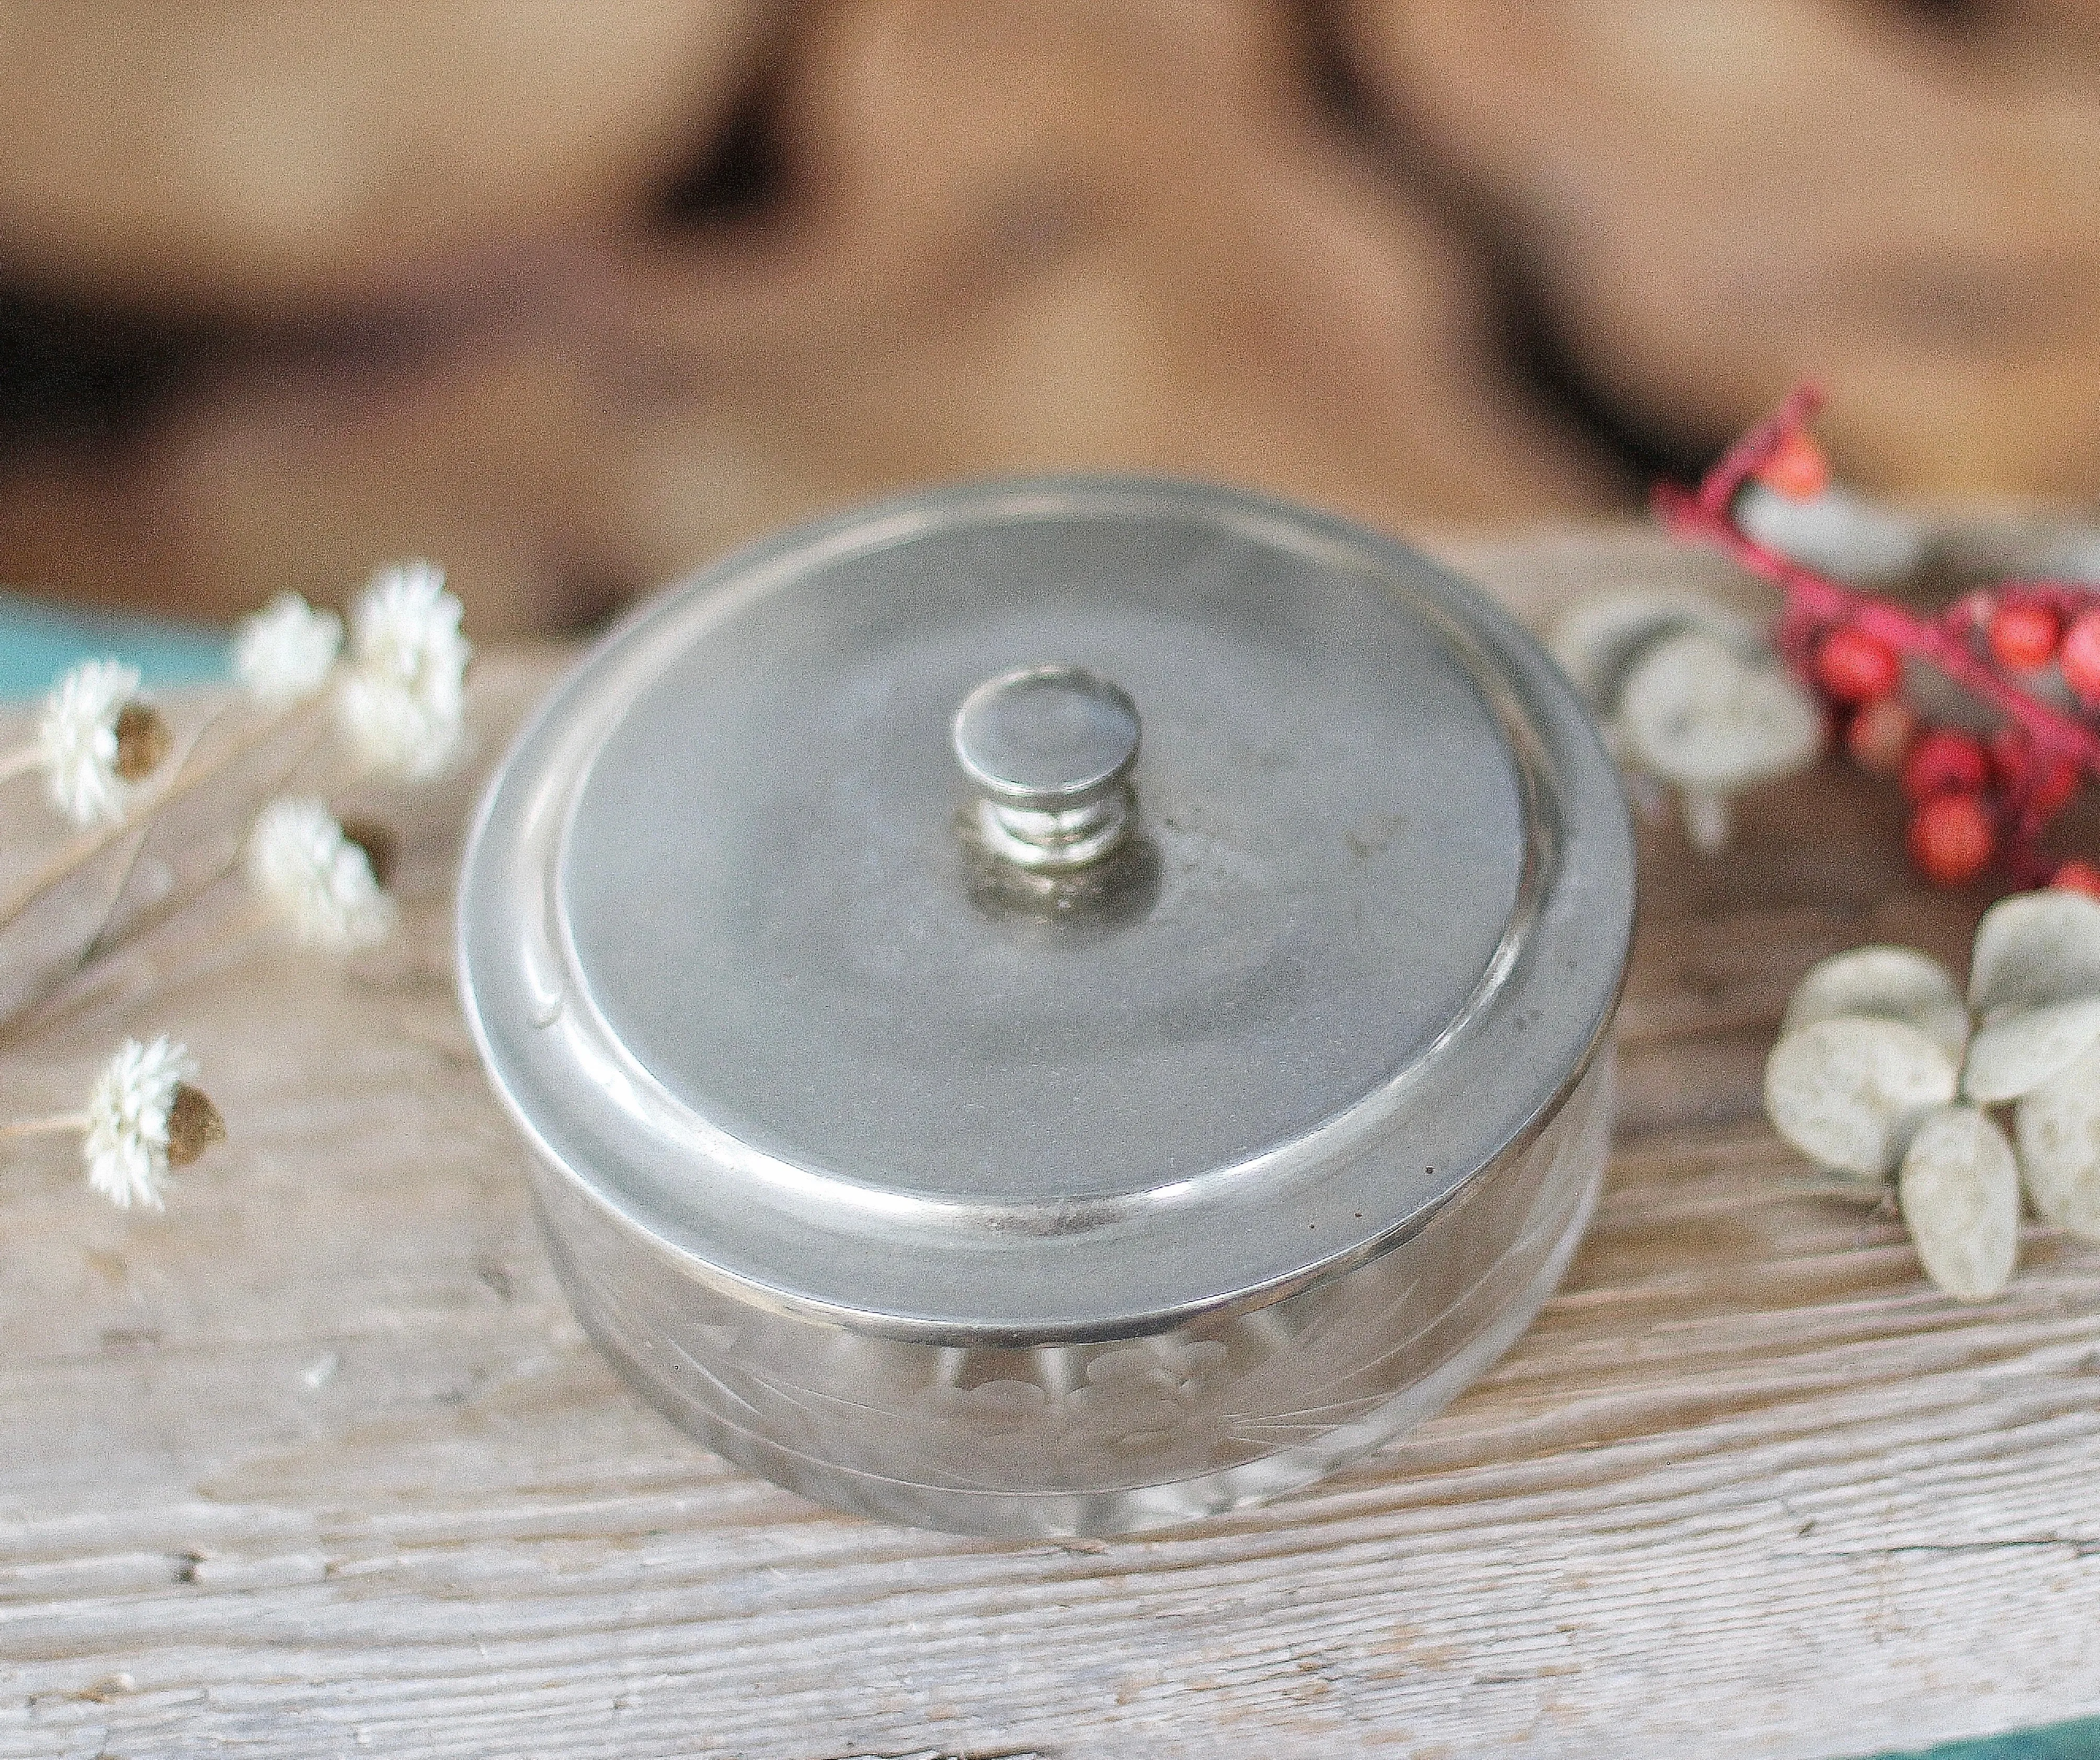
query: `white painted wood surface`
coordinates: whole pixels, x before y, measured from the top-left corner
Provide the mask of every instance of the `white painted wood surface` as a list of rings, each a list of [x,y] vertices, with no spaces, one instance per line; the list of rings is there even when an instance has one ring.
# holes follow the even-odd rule
[[[165,1217],[120,1216],[86,1194],[69,1149],[10,1145],[0,1168],[0,1756],[389,1755],[682,1756],[1014,1755],[1220,1760],[1296,1754],[1833,1757],[2100,1712],[2100,1253],[2030,1229],[2023,1270],[2004,1300],[1966,1309],[1930,1291],[1894,1222],[1798,1188],[1798,1166],[1754,1115],[1757,1070],[1788,987],[1813,957],[1874,936],[1911,937],[1959,963],[1978,900],[1924,895],[1902,870],[1894,806],[1877,788],[1834,770],[1749,801],[1730,856],[1697,863],[1669,828],[1644,833],[1641,935],[1623,1015],[1624,1129],[1602,1214],[1564,1290],[1510,1356],[1444,1414],[1375,1458],[1274,1508],[1164,1538],[1069,1546],[973,1542],[835,1516],[721,1465],[629,1394],[569,1320],[534,1233],[514,1136],[484,1088],[452,999],[446,917],[451,861],[474,778],[412,798],[408,935],[344,970],[222,930],[162,936],[120,967],[121,982],[0,1042],[0,1114],[67,1108],[123,1032],[177,1031],[194,1045],[232,1136],[179,1180]],[[1693,567],[1643,535],[1575,536],[1466,553],[1476,571],[1529,611],[1630,576],[1680,577]],[[554,667],[545,655],[485,664],[474,687],[485,759]],[[0,819],[12,830],[36,810],[13,792]]]

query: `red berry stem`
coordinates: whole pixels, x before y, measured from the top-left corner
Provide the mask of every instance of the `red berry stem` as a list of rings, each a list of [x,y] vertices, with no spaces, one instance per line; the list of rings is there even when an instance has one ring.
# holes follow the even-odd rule
[[[2074,583],[2042,580],[2009,580],[1992,592],[1966,595],[1937,618],[1924,617],[1894,602],[1850,588],[1772,549],[1744,532],[1734,512],[1740,491],[1783,452],[1798,466],[1807,421],[1821,404],[1820,390],[1806,384],[1731,448],[1693,491],[1658,483],[1652,502],[1661,524],[1675,536],[1710,543],[1781,590],[1785,602],[1774,633],[1780,657],[1811,689],[1841,706],[1873,704],[1900,683],[1888,655],[1921,659],[2006,719],[1996,756],[2002,782],[1996,805],[2009,867],[2027,884],[2051,871],[2040,844],[2049,823],[2075,793],[2080,774],[2100,777],[2100,733],[2027,688],[2032,675],[2055,659],[2080,700],[2100,701],[2100,593]],[[1912,853],[1936,879],[1970,878],[1977,869],[1974,811],[1941,807],[1931,814],[1935,832],[1921,836],[1914,821]],[[1958,792],[1985,813],[1983,783]]]
[[[1665,527],[1675,536],[1701,538],[1727,553],[1788,594],[1789,617],[1800,612],[1811,625],[1851,624],[1902,652],[1920,656],[2025,727],[2040,747],[2062,751],[2089,772],[2100,774],[2100,735],[2003,678],[1951,632],[1891,602],[1850,589],[1772,551],[1741,532],[1727,515],[1710,515],[1697,498],[1670,484],[1661,484],[1654,491],[1654,505]]]
[[[1735,496],[1745,483],[1777,455],[1790,439],[1805,432],[1808,423],[1822,405],[1824,395],[1820,386],[1807,382],[1796,387],[1775,412],[1734,443],[1701,480],[1696,496],[1701,511],[1732,527],[1731,507]]]

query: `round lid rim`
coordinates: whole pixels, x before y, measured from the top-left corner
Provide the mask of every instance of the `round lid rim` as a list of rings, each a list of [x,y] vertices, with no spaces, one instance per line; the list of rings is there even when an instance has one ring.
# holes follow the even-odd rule
[[[1138,475],[1074,475],[990,482],[898,498],[779,533],[695,573],[628,615],[549,694],[520,730],[482,798],[462,862],[456,929],[461,1001],[493,1086],[548,1167],[712,1281],[757,1304],[906,1336],[1032,1338],[1106,1336],[1173,1323],[1199,1311],[1263,1303],[1401,1241],[1465,1183],[1541,1128],[1586,1070],[1602,1042],[1624,975],[1631,920],[1632,850],[1615,774],[1572,693],[1538,645],[1505,611],[1436,564],[1378,533],[1278,500]],[[970,518],[1057,517],[1122,502],[1161,512],[1273,525],[1348,557],[1375,558],[1387,589],[1425,598],[1525,701],[1524,725],[1546,748],[1527,759],[1531,781],[1564,798],[1545,803],[1557,825],[1552,871],[1498,964],[1514,964],[1488,1001],[1505,1013],[1542,981],[1515,968],[1560,957],[1559,988],[1582,973],[1583,1000],[1560,1025],[1567,1042],[1559,1074],[1512,1096],[1498,1146],[1404,1209],[1356,1211],[1358,1229],[1318,1207],[1302,1251],[1279,1242],[1256,1277],[1238,1277],[1226,1289],[1201,1271],[1202,1242],[1190,1240],[1190,1264],[1162,1269],[1147,1302],[1088,1300],[1087,1267],[1162,1206],[1082,1205],[1046,1226],[988,1217],[989,1238],[968,1251],[940,1240],[946,1300],[877,1303],[724,1252],[691,1214],[673,1215],[620,1174],[621,1132],[598,1130],[591,1153],[578,1154],[579,1131],[543,1091],[532,1052],[545,1051],[562,999],[503,971],[503,924],[529,935],[532,909],[505,899],[496,867],[521,826],[562,805],[549,796],[547,749],[618,720],[607,681],[643,668],[668,626],[680,632],[671,652],[704,637],[708,623],[827,550],[859,550]],[[1318,1143],[1299,1180],[1370,1184],[1394,1101],[1382,1089],[1298,1140]],[[1017,1280],[1070,1287],[1071,1299],[999,1299]],[[1012,1253],[1025,1237],[1030,1279],[1014,1279]],[[1224,1233],[1248,1222],[1225,1205]],[[1469,1008],[1452,1025],[1478,1025]]]

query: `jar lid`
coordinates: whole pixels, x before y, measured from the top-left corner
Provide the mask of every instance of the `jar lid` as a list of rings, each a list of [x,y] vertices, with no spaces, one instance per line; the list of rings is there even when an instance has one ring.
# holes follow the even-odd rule
[[[1470,1179],[1548,1119],[1604,1034],[1624,971],[1634,897],[1631,843],[1614,772],[1568,686],[1537,645],[1495,606],[1411,550],[1348,524],[1242,493],[1138,479],[1089,478],[945,489],[788,532],[728,559],[633,615],[577,666],[522,733],[485,797],[462,869],[458,932],[465,1008],[498,1089],[549,1163],[712,1280],[748,1299],[893,1334],[963,1343],[1110,1338],[1276,1298],[1403,1239]]]

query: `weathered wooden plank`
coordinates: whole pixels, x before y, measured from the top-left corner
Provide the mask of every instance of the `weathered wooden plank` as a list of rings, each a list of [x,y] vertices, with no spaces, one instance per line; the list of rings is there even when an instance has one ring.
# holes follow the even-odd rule
[[[1921,895],[1903,874],[1885,801],[1836,773],[1747,805],[1740,845],[1725,863],[1696,863],[1666,827],[1645,834],[1641,938],[1623,1018],[1626,1132],[1596,1224],[1563,1290],[1515,1351],[1447,1412],[1373,1460],[1273,1509],[1146,1541],[1061,1546],[969,1542],[835,1516],[721,1465],[629,1396],[567,1317],[533,1232],[514,1136],[486,1093],[451,1002],[445,917],[451,858],[472,779],[414,804],[406,936],[341,972],[217,928],[210,946],[183,925],[137,950],[115,983],[0,1046],[0,1094],[11,1113],[65,1105],[117,1034],[166,1026],[192,1039],[233,1135],[183,1180],[165,1218],[122,1218],[89,1199],[65,1153],[10,1154],[0,1194],[0,1756],[269,1754],[857,1755],[1267,1756],[1282,1753],[1833,1755],[2099,1711],[2100,1254],[2031,1230],[2023,1274],[2001,1302],[1967,1309],[1932,1294],[1890,1218],[1814,1192],[1754,1115],[1756,1070],[1793,975],[1824,952],[1872,935],[1914,939],[1958,961],[1975,901]],[[1490,558],[1479,570],[1534,608],[1654,549],[1585,538]],[[483,753],[549,674],[545,659],[483,669]]]

